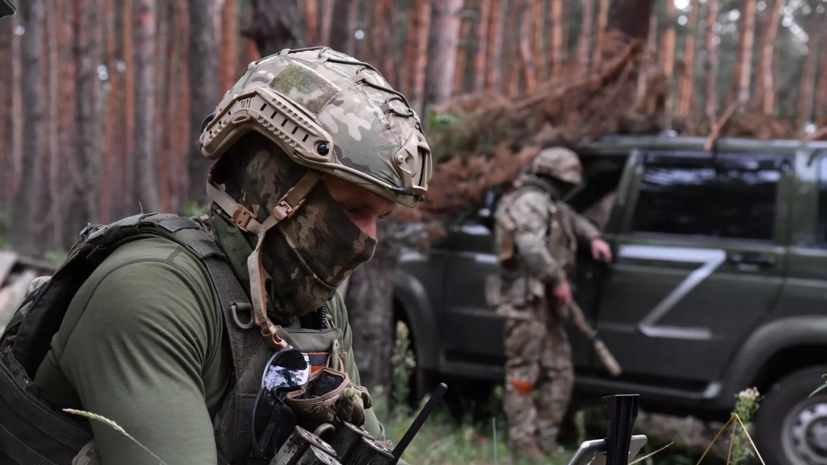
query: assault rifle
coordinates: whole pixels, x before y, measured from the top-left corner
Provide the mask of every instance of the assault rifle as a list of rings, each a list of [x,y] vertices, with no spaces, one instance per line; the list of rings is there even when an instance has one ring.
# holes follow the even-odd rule
[[[395,448],[391,449],[385,444],[374,439],[366,430],[350,423],[345,422],[340,425],[329,442],[324,441],[318,436],[298,426],[279,450],[269,465],[396,465],[401,458],[402,454],[441,399],[447,389],[446,384],[440,384]]]

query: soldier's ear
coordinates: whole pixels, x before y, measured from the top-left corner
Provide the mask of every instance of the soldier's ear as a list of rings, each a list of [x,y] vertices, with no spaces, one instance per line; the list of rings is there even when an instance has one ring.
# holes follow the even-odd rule
[[[15,16],[16,9],[10,0],[0,0],[0,19],[7,17]]]

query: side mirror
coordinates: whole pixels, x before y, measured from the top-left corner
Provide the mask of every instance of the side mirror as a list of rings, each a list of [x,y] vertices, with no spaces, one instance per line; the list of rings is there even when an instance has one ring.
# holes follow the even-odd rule
[[[16,12],[16,10],[14,6],[10,0],[0,0],[0,19],[7,17],[14,16]]]

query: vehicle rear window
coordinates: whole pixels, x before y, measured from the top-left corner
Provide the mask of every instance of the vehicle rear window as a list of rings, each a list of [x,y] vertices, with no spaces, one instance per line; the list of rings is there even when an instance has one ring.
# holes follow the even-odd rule
[[[821,157],[819,164],[819,176],[818,213],[818,243],[822,245],[822,246],[827,245],[827,154]]]
[[[781,173],[782,157],[739,154],[717,154],[714,159],[707,153],[692,154],[688,153],[683,155],[649,154],[645,158],[643,175],[641,179],[638,199],[632,223],[632,232],[655,233],[688,236],[699,236],[756,240],[773,240],[774,231],[777,189]]]

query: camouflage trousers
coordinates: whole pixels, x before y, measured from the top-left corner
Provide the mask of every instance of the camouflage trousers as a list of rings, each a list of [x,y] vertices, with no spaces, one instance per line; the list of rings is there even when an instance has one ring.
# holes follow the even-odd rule
[[[571,399],[574,377],[570,344],[561,313],[555,304],[537,300],[527,309],[510,309],[511,317],[507,318],[505,332],[506,370],[506,384],[504,406],[509,428],[509,449],[517,455],[529,454],[539,448],[545,455],[553,455],[557,449],[557,435]]]

